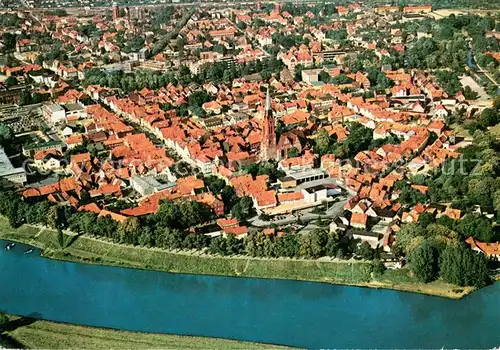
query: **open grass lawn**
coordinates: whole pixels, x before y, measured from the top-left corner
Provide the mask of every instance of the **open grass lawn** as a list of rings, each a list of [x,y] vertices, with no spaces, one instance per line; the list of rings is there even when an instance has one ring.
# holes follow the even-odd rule
[[[243,342],[211,338],[142,333],[120,331],[42,321],[37,321],[29,325],[20,327],[8,333],[11,337],[20,342],[28,348],[37,349],[148,349],[154,348],[173,349],[269,349],[278,347],[270,345]]]
[[[462,137],[466,139],[471,139],[472,137],[469,132],[469,131],[464,128],[463,125],[456,124],[452,124],[451,127],[456,133],[457,136]]]
[[[284,279],[305,280],[349,284],[361,284],[370,281],[370,268],[369,264],[361,262],[329,262],[290,260],[250,260],[243,276],[254,277],[267,277]]]
[[[58,241],[57,231],[47,229],[43,229],[37,236],[35,240],[38,243],[46,249],[60,249],[60,245]],[[62,236],[66,239],[68,239],[68,237],[66,236]]]
[[[15,229],[11,227],[7,219],[0,216],[0,239],[7,239],[5,240],[14,239],[20,240],[26,242],[33,239],[40,230],[40,229],[33,227],[24,225],[20,227]]]
[[[490,132],[498,138],[500,138],[500,123],[490,128],[489,129]]]
[[[362,262],[327,262],[283,259],[277,260],[251,259],[243,257],[222,258],[184,254],[177,254],[164,251],[119,245],[85,237],[80,237],[70,246],[62,252],[54,251],[47,255],[57,258],[64,258],[63,253],[69,254],[93,262],[111,263],[116,265],[155,269],[171,272],[182,273],[238,276],[302,280],[319,281],[337,283],[352,284],[367,283],[370,279],[370,269],[369,264]]]
[[[460,298],[473,292],[476,289],[472,287],[459,287],[445,282],[441,280],[436,280],[429,283],[424,283],[420,282],[410,274],[407,268],[391,270],[386,270],[383,275],[379,277],[373,282],[373,286],[380,285],[380,287],[387,287],[405,291],[417,292],[425,294],[434,295],[451,298]]]

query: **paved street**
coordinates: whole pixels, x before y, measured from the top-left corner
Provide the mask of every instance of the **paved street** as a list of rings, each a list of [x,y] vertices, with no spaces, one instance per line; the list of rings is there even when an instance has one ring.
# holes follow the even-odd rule
[[[478,99],[481,100],[487,100],[491,99],[491,98],[484,89],[484,88],[479,85],[471,76],[467,76],[465,75],[461,77],[460,78],[460,82],[463,87],[468,86],[475,92],[478,94]]]

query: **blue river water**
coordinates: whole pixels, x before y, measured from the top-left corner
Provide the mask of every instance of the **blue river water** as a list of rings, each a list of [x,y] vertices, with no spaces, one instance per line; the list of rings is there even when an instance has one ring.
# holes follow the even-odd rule
[[[396,291],[350,287],[308,282],[224,277],[178,274],[56,261],[40,257],[38,251],[24,255],[25,246],[17,244],[10,252],[3,249],[6,242],[0,240],[0,310],[7,313],[27,316],[35,314],[46,320],[135,331],[207,336],[311,348],[488,348],[500,345],[500,283],[495,284],[459,301]]]

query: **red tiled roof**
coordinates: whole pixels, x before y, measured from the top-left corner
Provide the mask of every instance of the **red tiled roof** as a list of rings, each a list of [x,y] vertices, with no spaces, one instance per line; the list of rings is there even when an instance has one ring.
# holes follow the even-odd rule
[[[368,217],[367,214],[361,213],[352,213],[351,220],[350,219],[351,225],[356,224],[366,226],[367,221]]]
[[[224,232],[227,234],[232,234],[238,236],[238,235],[247,234],[248,232],[248,228],[245,226],[230,226],[232,227],[228,227],[224,228]]]
[[[113,220],[120,222],[120,223],[125,221],[127,217],[123,215],[118,214],[104,209],[100,211],[99,216],[100,217],[110,216]]]
[[[87,211],[92,212],[96,214],[98,214],[102,211],[101,210],[97,205],[96,203],[89,203],[89,204],[81,206],[78,209],[78,211]]]

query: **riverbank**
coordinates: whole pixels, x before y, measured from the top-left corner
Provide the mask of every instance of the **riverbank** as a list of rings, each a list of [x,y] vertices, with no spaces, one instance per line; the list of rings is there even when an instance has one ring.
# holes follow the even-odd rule
[[[323,260],[269,259],[250,258],[245,256],[227,257],[210,256],[197,253],[173,252],[152,248],[145,248],[123,245],[85,236],[78,237],[64,236],[65,248],[61,248],[54,230],[24,225],[16,229],[11,228],[5,218],[0,217],[0,239],[16,241],[41,248],[43,257],[78,262],[156,270],[174,273],[216,275],[258,278],[286,279],[319,282],[365,287],[391,289],[437,296],[455,299],[459,299],[473,292],[474,288],[450,285],[439,280],[426,284],[418,282],[406,269],[388,270],[382,275],[377,277],[372,276],[370,263],[362,261],[332,261],[328,259]]]
[[[34,349],[132,349],[232,349],[276,349],[285,347],[222,339],[211,338],[148,333],[131,332],[66,324],[39,320],[27,322],[23,325],[11,331],[6,331],[5,334],[16,342],[18,347],[22,344],[25,348]],[[23,318],[15,317],[10,317],[12,323]]]

